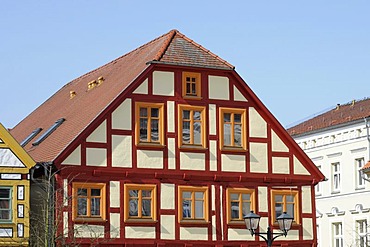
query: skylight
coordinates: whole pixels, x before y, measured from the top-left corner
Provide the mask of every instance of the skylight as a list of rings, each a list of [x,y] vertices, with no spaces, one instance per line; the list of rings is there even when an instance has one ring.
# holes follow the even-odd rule
[[[59,127],[65,120],[64,118],[61,118],[59,119],[45,132],[34,142],[32,144],[33,146],[37,146],[38,145],[43,141]]]
[[[24,140],[19,144],[23,147],[27,145],[34,137],[42,131],[42,128],[36,128],[35,130],[31,132],[31,134],[24,139]]]

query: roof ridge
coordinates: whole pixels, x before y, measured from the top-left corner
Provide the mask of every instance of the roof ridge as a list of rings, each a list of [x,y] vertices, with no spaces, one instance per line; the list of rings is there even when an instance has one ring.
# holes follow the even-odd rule
[[[236,67],[229,63],[225,60],[221,58],[220,57],[209,50],[205,48],[193,40],[189,38],[180,32],[176,30],[178,35],[186,40],[199,48],[216,59],[220,61],[220,62],[233,69]]]
[[[63,86],[62,88],[66,87],[67,86],[71,83],[82,78],[87,76],[93,73],[106,67],[111,64],[115,63],[119,60],[147,46],[164,37],[174,31],[178,31],[174,29],[169,32],[162,35],[144,44],[129,52],[107,63],[101,66],[86,73],[72,80],[68,83]]]
[[[157,53],[153,60],[155,61],[159,61],[162,57],[166,51],[174,37],[178,31],[179,30],[174,29],[165,35],[169,35],[169,36]]]

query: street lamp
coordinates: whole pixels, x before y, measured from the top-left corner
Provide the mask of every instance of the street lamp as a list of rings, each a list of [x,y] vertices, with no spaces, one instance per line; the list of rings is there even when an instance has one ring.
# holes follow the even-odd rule
[[[284,236],[286,237],[287,233],[290,229],[294,218],[285,212],[278,217],[277,218],[280,230],[283,232],[281,233],[274,233],[270,230],[270,226],[268,226],[267,231],[266,233],[255,232],[258,228],[260,219],[260,216],[252,211],[244,217],[245,225],[246,223],[246,228],[250,231],[252,236],[256,234],[257,235],[264,239],[267,244],[268,247],[271,247],[273,242],[277,237]]]

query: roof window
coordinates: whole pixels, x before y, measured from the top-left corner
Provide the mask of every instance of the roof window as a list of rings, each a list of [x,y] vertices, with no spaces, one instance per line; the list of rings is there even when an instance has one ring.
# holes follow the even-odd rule
[[[64,118],[61,118],[59,119],[45,132],[34,142],[32,144],[33,146],[37,146],[38,145],[43,141],[59,127],[65,120]]]
[[[34,137],[42,131],[42,128],[36,128],[35,130],[31,132],[31,134],[26,137],[26,138],[19,144],[23,147],[27,145]]]

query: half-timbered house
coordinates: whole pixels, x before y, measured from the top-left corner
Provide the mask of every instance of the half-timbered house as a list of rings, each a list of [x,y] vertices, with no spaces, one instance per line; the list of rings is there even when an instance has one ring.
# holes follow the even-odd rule
[[[257,236],[251,236],[244,226],[243,216],[252,209],[262,216],[260,229],[265,232],[268,225],[277,230],[275,218],[285,211],[294,216],[294,224],[287,237],[275,241],[286,246],[314,246],[316,241],[314,185],[325,178],[237,73],[232,65],[188,38],[176,30],[172,30],[125,55],[68,83],[15,127],[11,133],[20,141],[35,133],[25,148],[37,162],[46,162],[56,167],[57,192],[62,191],[56,199],[55,218],[63,221],[57,228],[65,241],[89,244],[93,241],[112,246],[258,246],[264,242]]]
[[[29,232],[30,184],[30,169],[36,164],[33,160],[10,134],[6,128],[0,124],[0,246],[28,246],[29,240]]]

